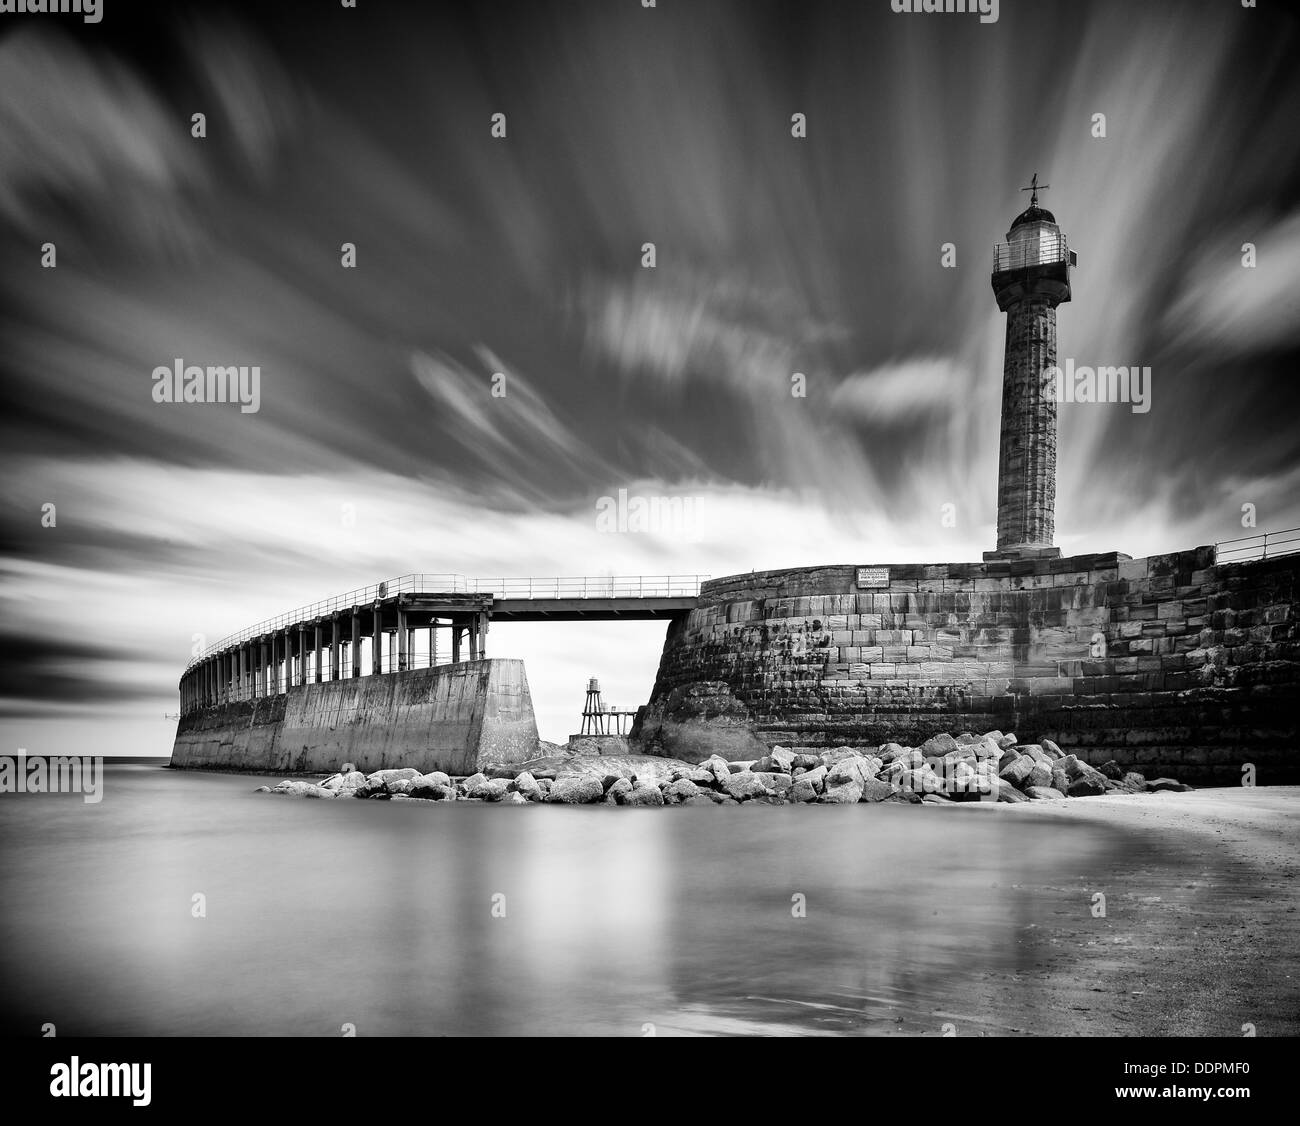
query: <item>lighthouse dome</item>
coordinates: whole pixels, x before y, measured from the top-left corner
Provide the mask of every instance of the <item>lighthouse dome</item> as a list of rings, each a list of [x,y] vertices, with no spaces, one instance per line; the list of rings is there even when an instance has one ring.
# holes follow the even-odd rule
[[[1035,204],[1030,206],[1016,218],[1011,226],[1012,231],[1021,226],[1036,223],[1050,223],[1055,225],[1056,221],[1054,215],[1049,211],[1040,207]]]

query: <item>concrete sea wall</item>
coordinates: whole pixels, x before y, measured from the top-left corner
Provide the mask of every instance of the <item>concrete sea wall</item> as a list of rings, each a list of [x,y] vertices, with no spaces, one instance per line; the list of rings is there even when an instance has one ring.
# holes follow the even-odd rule
[[[1297,614],[1298,557],[1215,565],[1213,547],[1137,559],[1115,553],[1035,560],[880,567],[833,566],[755,573],[705,583],[697,610],[669,629],[651,702],[639,715],[633,735],[645,751],[698,761],[714,750],[731,757],[750,757],[775,744],[805,750],[899,742],[914,745],[943,731],[1015,730],[1024,742],[1050,739],[1095,766],[1113,758],[1126,768],[1192,782],[1239,782],[1248,763],[1261,783],[1300,782],[1296,716],[1300,701],[1300,621]]]
[[[410,766],[457,775],[470,775],[489,763],[519,763],[537,755],[538,733],[522,660],[489,659],[294,687],[286,694],[228,703],[184,715],[178,726],[171,764],[182,768],[330,774],[347,760],[364,772]]]

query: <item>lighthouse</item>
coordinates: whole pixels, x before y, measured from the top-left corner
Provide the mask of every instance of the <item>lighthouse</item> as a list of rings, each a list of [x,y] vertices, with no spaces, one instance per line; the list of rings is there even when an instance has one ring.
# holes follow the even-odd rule
[[[1050,186],[1037,184],[1037,173],[1025,191],[1032,191],[1030,206],[1014,220],[1004,242],[995,247],[991,283],[999,309],[1007,313],[1000,432],[996,551],[983,553],[986,560],[1059,557],[1054,538],[1057,407],[1052,371],[1057,361],[1056,306],[1071,299],[1070,270],[1077,262],[1051,212],[1039,206],[1038,193]]]

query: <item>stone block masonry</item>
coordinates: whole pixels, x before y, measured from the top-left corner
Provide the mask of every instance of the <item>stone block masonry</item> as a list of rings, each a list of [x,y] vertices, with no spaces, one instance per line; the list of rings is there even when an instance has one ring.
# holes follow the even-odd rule
[[[669,628],[651,701],[639,715],[632,736],[646,751],[691,757],[709,744],[712,723],[729,744],[747,741],[812,750],[897,742],[914,746],[943,731],[1015,730],[1024,741],[1052,740],[1094,766],[1113,760],[1150,776],[1163,775],[1194,783],[1239,784],[1248,763],[1260,784],[1300,782],[1296,716],[1300,701],[1300,622],[1296,610],[1300,556],[1216,566],[1211,546],[1138,560],[1116,553],[975,563],[889,566],[887,587],[858,588],[856,566],[829,566],[747,574],[705,583],[697,609]]]
[[[347,760],[364,772],[415,765],[456,775],[472,774],[485,764],[523,762],[538,754],[538,733],[522,660],[485,659],[409,671],[295,686],[286,694],[231,702],[186,714],[178,725],[171,765],[180,768],[283,773],[330,773]]]

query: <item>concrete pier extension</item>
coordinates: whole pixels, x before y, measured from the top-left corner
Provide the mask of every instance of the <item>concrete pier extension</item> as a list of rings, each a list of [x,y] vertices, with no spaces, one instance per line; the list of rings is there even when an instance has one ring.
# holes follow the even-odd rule
[[[284,773],[331,773],[347,760],[363,771],[409,766],[457,775],[471,774],[489,762],[521,762],[537,755],[538,734],[523,661],[510,659],[484,660],[296,686],[286,694],[229,701],[184,715],[179,723],[170,765],[181,768]]]

